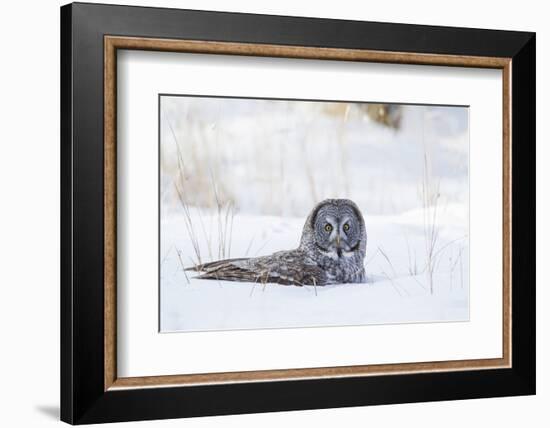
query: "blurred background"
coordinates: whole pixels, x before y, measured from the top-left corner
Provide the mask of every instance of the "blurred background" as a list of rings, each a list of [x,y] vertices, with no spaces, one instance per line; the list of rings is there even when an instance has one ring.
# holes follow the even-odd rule
[[[230,205],[236,213],[304,217],[316,203],[328,197],[353,199],[367,214],[392,215],[421,207],[423,203],[422,184],[426,172],[432,185],[437,186],[441,204],[462,204],[467,211],[468,195],[468,107],[401,105],[362,103],[212,98],[188,96],[162,96],[160,109],[161,131],[161,204],[165,215],[174,210],[181,210],[181,198],[189,205],[207,209]]]

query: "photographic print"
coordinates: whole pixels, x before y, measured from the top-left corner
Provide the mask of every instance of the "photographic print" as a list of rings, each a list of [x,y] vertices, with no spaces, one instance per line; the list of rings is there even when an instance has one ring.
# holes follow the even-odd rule
[[[271,99],[159,94],[159,316],[161,332],[178,332],[462,321],[469,320],[469,107],[283,99]]]

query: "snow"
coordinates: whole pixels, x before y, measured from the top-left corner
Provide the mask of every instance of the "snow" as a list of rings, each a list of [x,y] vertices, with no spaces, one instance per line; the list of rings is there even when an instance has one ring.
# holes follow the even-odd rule
[[[420,213],[408,212],[396,217],[374,216],[368,218],[367,272],[368,284],[344,284],[319,287],[306,286],[300,287],[271,284],[255,284],[195,279],[195,272],[184,272],[183,267],[193,266],[193,261],[185,255],[194,253],[182,217],[172,216],[162,221],[163,238],[161,252],[161,331],[187,331],[356,325],[416,322],[451,321],[467,321],[469,316],[468,285],[468,253],[466,240],[460,240],[443,250],[438,271],[434,276],[434,294],[430,293],[426,274],[410,275],[409,268],[414,271],[414,260],[422,257],[424,251],[424,239]],[[258,256],[297,246],[303,223],[303,219],[263,216],[236,216],[233,229],[247,229],[247,233],[233,236],[231,256]],[[206,225],[216,224],[215,215],[202,218]],[[212,244],[215,257],[218,245],[215,240]],[[206,243],[200,252],[209,255]],[[462,267],[457,261],[460,247],[461,252]],[[381,254],[382,250],[389,260]]]
[[[460,321],[469,320],[468,157],[468,109],[461,107],[402,106],[402,127],[398,130],[385,128],[365,117],[356,106],[347,104],[179,97],[163,97],[161,101],[160,272],[160,332],[279,328]],[[346,197],[354,200],[364,214],[368,237],[366,264],[368,283],[298,287],[195,279],[196,273],[183,270],[199,262],[231,257],[254,257],[297,247],[305,218],[316,202],[327,197]],[[437,238],[433,258],[434,272],[431,278],[427,270],[429,237],[426,220],[435,219]],[[426,206],[422,199],[425,188],[438,197]],[[181,199],[187,204],[187,211],[182,208]],[[430,178],[423,186],[424,173]]]

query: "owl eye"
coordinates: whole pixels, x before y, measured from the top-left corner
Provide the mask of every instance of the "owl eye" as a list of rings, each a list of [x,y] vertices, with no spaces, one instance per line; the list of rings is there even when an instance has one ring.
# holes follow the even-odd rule
[[[343,230],[347,232],[348,230],[349,232],[350,227],[348,223],[345,223],[343,227]]]
[[[333,228],[332,225],[327,223],[324,227],[324,228],[326,232],[331,232]]]

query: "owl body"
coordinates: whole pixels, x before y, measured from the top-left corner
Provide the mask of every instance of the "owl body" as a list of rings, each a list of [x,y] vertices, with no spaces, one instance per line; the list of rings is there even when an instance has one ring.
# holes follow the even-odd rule
[[[352,201],[344,199],[327,199],[316,206],[307,218],[303,229],[299,247],[293,250],[280,251],[267,256],[222,260],[204,264],[190,269],[202,272],[197,278],[260,283],[276,283],[284,285],[319,285],[365,282],[364,258],[365,258],[367,237],[363,217],[357,206]]]

